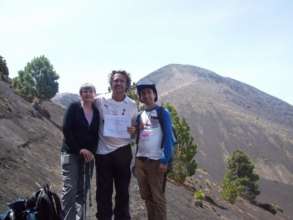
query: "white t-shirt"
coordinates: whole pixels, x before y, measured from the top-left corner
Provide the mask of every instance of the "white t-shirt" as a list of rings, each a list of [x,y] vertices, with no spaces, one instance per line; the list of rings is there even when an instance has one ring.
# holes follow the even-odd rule
[[[100,114],[99,135],[99,142],[98,147],[96,153],[104,155],[110,153],[123,146],[127,145],[131,143],[131,138],[122,138],[103,136],[104,127],[104,121],[105,115],[112,116],[130,117],[134,123],[137,113],[137,107],[135,101],[126,96],[124,100],[119,102],[112,99],[112,93],[106,93],[108,94],[103,94],[96,97],[96,106],[98,109]]]
[[[154,160],[159,160],[162,156],[163,150],[161,147],[163,135],[161,127],[158,118],[157,112],[154,108],[154,110],[148,111],[145,110],[141,113],[140,118],[140,124],[144,125],[143,126],[143,127],[140,131],[139,141],[138,146],[137,157],[141,156],[143,157],[147,157]]]

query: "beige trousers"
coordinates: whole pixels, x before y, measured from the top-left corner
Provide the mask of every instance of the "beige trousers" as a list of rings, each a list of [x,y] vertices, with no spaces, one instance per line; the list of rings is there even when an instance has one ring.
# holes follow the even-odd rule
[[[164,180],[164,173],[159,171],[160,160],[143,160],[136,158],[135,165],[135,169],[134,171],[138,181],[141,196],[145,201],[148,216],[148,220],[167,220],[166,211],[166,201],[164,192],[163,188]]]

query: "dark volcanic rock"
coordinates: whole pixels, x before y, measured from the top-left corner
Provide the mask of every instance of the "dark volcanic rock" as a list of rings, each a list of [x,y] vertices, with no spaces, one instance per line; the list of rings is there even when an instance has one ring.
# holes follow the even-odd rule
[[[60,189],[59,153],[61,144],[62,134],[59,129],[44,117],[41,118],[33,116],[33,110],[30,103],[15,94],[9,85],[0,81],[0,104],[1,108],[0,125],[0,144],[1,148],[0,155],[0,196],[0,210],[6,209],[6,203],[20,197],[26,197],[31,195],[33,191],[37,190],[40,185],[47,183],[54,185],[56,189]]]

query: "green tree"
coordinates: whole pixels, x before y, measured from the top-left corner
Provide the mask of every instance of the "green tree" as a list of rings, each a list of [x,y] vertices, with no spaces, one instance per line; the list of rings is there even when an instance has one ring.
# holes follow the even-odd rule
[[[236,183],[236,182],[230,180],[229,174],[225,174],[223,182],[223,189],[221,193],[222,197],[227,201],[228,201],[233,204],[234,204],[236,200],[239,195],[239,193],[240,189],[239,189],[237,184]]]
[[[6,62],[6,61],[0,54],[0,79],[3,80],[8,81],[9,72]]]
[[[223,189],[222,194],[223,198],[233,203],[236,199],[238,195],[250,201],[254,201],[257,195],[260,193],[258,183],[259,177],[254,171],[254,165],[247,155],[243,152],[239,150],[235,150],[227,160],[227,170],[224,176],[223,185]]]
[[[194,140],[190,133],[190,129],[185,119],[179,117],[177,112],[174,106],[167,102],[164,106],[170,111],[173,123],[177,138],[177,142],[173,158],[172,167],[171,171],[169,173],[169,177],[180,183],[184,182],[186,177],[194,174],[197,167],[197,164],[194,157],[197,152],[197,146],[194,142]]]
[[[136,102],[138,106],[139,100],[138,95],[136,91],[136,84],[134,81],[127,92],[127,96],[128,96]]]
[[[47,100],[53,97],[58,91],[58,83],[57,81],[59,78],[58,74],[55,71],[52,65],[48,59],[44,56],[40,56],[35,58],[25,66],[24,70],[20,70],[18,73],[18,77],[14,77],[12,84],[15,89],[17,93],[31,100],[35,97],[39,98],[41,100]]]

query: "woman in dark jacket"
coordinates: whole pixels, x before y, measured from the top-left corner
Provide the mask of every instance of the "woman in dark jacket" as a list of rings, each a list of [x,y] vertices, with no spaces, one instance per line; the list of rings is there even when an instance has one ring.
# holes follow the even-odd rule
[[[73,220],[78,219],[82,220],[85,213],[85,208],[86,194],[90,178],[92,174],[90,167],[92,167],[94,163],[93,162],[98,142],[99,113],[94,104],[96,94],[95,87],[90,84],[83,84],[79,91],[81,100],[70,105],[65,114],[63,126],[63,130],[64,138],[61,150],[61,161],[63,185],[61,198],[64,216],[64,220]]]

